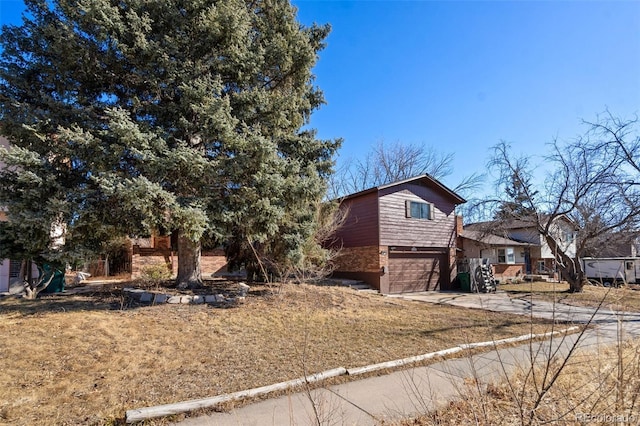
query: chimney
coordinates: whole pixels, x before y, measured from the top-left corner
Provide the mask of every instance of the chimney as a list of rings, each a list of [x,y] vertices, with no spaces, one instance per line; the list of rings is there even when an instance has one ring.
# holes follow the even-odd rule
[[[463,217],[460,215],[456,215],[456,235],[459,236],[463,230]]]

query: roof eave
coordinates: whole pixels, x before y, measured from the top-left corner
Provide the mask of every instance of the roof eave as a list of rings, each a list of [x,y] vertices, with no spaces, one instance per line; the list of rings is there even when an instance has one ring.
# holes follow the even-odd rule
[[[358,197],[389,188],[411,182],[423,179],[427,179],[454,199],[456,204],[462,204],[466,202],[466,200],[448,188],[436,179],[427,174],[421,175],[381,185],[367,189],[339,198],[342,201]]]

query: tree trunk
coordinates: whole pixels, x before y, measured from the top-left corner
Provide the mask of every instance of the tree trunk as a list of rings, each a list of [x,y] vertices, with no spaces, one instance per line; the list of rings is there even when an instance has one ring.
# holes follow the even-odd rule
[[[109,266],[109,255],[107,254],[105,255],[104,264],[104,275],[107,277],[109,277],[110,273]]]
[[[182,233],[184,232],[179,230],[178,237],[178,270],[176,282],[178,287],[182,289],[191,288],[196,288],[202,286],[201,263],[201,245],[200,241],[194,242]]]
[[[587,281],[584,275],[583,268],[578,257],[574,258],[569,257],[559,246],[555,239],[549,235],[545,235],[545,239],[549,247],[555,254],[556,260],[556,264],[562,276],[570,285],[569,291],[572,293],[577,293],[582,292],[584,286]]]
[[[575,266],[580,259],[574,259],[568,268],[560,268],[563,274],[563,277],[566,279],[570,286],[569,291],[572,293],[579,293],[583,291],[583,288],[587,281],[582,270],[582,267],[578,264],[577,269]]]

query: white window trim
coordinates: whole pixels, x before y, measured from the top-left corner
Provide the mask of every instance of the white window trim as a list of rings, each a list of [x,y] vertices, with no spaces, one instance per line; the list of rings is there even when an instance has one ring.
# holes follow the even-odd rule
[[[497,249],[497,259],[499,264],[515,264],[515,251],[514,247],[505,247]],[[501,261],[501,257],[503,257],[505,261],[501,262]]]

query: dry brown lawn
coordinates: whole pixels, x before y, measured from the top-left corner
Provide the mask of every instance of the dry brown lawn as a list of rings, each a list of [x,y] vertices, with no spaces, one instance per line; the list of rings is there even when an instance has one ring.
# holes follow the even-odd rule
[[[502,382],[479,386],[471,379],[465,388],[460,389],[461,397],[435,411],[413,419],[408,419],[398,422],[399,426],[449,425],[454,426],[471,424],[483,426],[502,425],[586,425],[597,424],[636,425],[640,423],[640,341],[627,340],[618,344],[593,350],[579,350],[563,365],[561,359],[557,359],[546,365],[542,362],[534,369],[521,369]],[[551,384],[550,378],[557,373],[557,380]]]
[[[640,312],[640,285],[633,284],[617,288],[613,287],[602,287],[590,285],[585,286],[582,293],[569,293],[569,285],[565,282],[560,283],[540,282],[533,282],[531,283],[509,284],[500,284],[499,289],[507,292],[512,297],[533,297],[572,305],[596,307],[600,306],[601,302],[603,308],[622,311]]]
[[[385,298],[344,288],[288,285],[271,288],[253,288],[243,305],[224,309],[201,305],[176,305],[140,306],[130,305],[123,299],[120,284],[85,294],[45,296],[36,302],[11,297],[0,299],[0,422],[14,425],[63,424],[121,424],[125,410],[212,396],[270,384],[300,377],[304,370],[311,373],[333,368],[361,366],[439,350],[463,343],[488,340],[550,330],[543,320],[531,325],[530,318]]]

